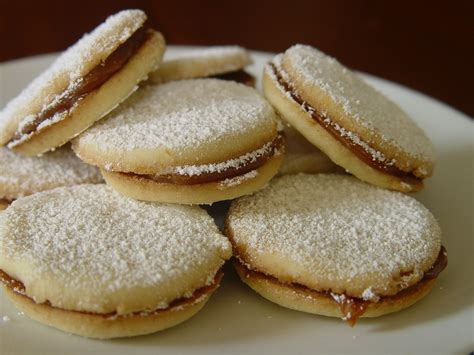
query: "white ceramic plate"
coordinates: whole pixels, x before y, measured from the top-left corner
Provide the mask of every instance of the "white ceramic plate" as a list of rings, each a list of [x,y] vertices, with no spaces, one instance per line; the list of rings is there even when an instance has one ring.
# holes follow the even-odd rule
[[[449,254],[449,266],[441,275],[432,293],[423,301],[404,311],[377,319],[362,320],[352,329],[339,319],[325,318],[289,310],[266,301],[240,282],[229,268],[222,285],[202,311],[184,324],[162,332],[146,336],[108,341],[97,341],[69,335],[35,322],[20,314],[4,296],[0,294],[0,354],[155,354],[232,354],[253,353],[268,354],[361,353],[464,353],[474,351],[473,260],[473,172],[474,124],[467,116],[431,98],[396,84],[367,75],[362,75],[372,84],[402,106],[426,131],[436,146],[438,159],[434,176],[426,182],[426,188],[415,196],[433,212],[442,226],[444,242]],[[48,55],[24,59],[0,64],[0,105],[18,93],[36,74],[50,63],[54,56]],[[269,54],[254,52],[255,63],[250,70],[260,76],[263,64],[270,58]],[[221,216],[225,207],[219,204],[210,209]],[[7,316],[12,320],[2,322],[2,316]],[[176,47],[171,50],[184,50]]]

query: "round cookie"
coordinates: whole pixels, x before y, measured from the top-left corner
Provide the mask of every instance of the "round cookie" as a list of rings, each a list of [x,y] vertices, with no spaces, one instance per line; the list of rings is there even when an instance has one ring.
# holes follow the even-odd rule
[[[130,98],[107,118],[73,140],[73,148],[77,155],[87,163],[101,167],[106,182],[126,196],[142,200],[191,204],[205,204],[233,198],[256,191],[268,182],[277,172],[283,158],[284,139],[277,129],[276,116],[271,106],[255,89],[233,82],[214,79],[196,79],[170,82],[162,85],[144,87]]]
[[[233,80],[251,86],[255,86],[255,78],[243,70],[246,66],[252,64],[252,60],[246,49],[238,46],[215,46],[211,47],[195,49],[172,54],[166,51],[163,62],[158,69],[150,74],[150,82],[155,83],[161,83],[178,80],[212,77],[227,80]]]
[[[45,154],[41,157],[28,157],[14,152],[4,147],[0,149],[0,166],[2,167],[0,171],[0,199],[7,203],[18,198],[58,187],[63,186],[91,183],[99,183],[103,182],[99,169],[84,163],[79,159],[75,155],[69,147],[63,147],[51,152]]]
[[[430,291],[438,274],[443,270],[447,262],[445,250],[441,245],[441,231],[433,215],[415,199],[401,193],[382,189],[364,183],[350,176],[335,174],[321,174],[313,175],[297,174],[275,178],[267,187],[251,196],[246,196],[232,202],[226,222],[226,233],[232,242],[237,265],[237,270],[243,281],[267,299],[289,308],[327,316],[342,316],[352,324],[360,317],[375,317],[403,309],[418,301]]]
[[[178,324],[195,314],[206,302],[219,283],[224,262],[231,256],[231,245],[219,231],[211,217],[201,207],[148,203],[125,198],[106,185],[100,184],[57,188],[17,200],[6,210],[0,214],[0,276],[7,294],[19,309],[35,320],[74,334],[96,338],[111,338],[147,334]]]
[[[286,142],[286,149],[284,159],[279,171],[280,175],[304,173],[310,174],[344,172],[339,166],[335,164],[323,153],[312,144],[308,140],[292,127],[288,125],[284,125],[284,130]]]
[[[419,190],[423,187],[423,179],[433,174],[434,156],[432,143],[422,130],[394,103],[334,59],[309,46],[296,45],[276,57],[265,67],[263,80],[264,94],[286,121],[287,121],[313,144],[324,152],[335,163],[362,180],[381,187],[407,192]]]
[[[136,89],[139,82],[146,78],[149,72],[156,68],[160,62],[165,46],[163,36],[146,25],[146,15],[140,10],[126,10],[110,16],[107,20],[60,55],[57,60],[4,108],[0,114],[0,146],[6,145],[13,150],[30,156],[40,154],[62,145],[86,129],[113,109]]]

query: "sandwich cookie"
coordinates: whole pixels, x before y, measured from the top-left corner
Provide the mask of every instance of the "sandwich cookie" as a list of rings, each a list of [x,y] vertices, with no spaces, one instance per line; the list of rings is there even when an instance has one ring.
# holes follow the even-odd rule
[[[335,163],[362,180],[381,187],[407,192],[419,190],[423,187],[423,179],[433,174],[434,156],[432,143],[422,130],[394,103],[334,59],[309,46],[296,45],[276,57],[265,67],[263,82],[264,94],[286,121],[287,121],[313,144],[324,152]]]
[[[279,171],[280,175],[303,173],[314,174],[321,173],[344,172],[339,166],[335,164],[322,152],[318,149],[296,130],[288,125],[284,125],[284,131],[286,142],[286,150],[284,159]]]
[[[8,209],[0,213],[0,277],[7,295],[17,308],[35,320],[70,333],[93,338],[109,338],[133,336],[155,332],[185,321],[201,309],[217,287],[222,276],[222,265],[231,255],[231,245],[219,231],[211,217],[200,207],[142,202],[124,197],[104,184],[63,187],[43,192],[14,201]]]
[[[447,265],[446,251],[441,245],[441,231],[433,215],[416,200],[404,194],[374,187],[347,175],[331,174],[306,175],[298,174],[276,178],[264,189],[251,196],[242,197],[232,203],[226,222],[226,234],[231,240],[236,258],[235,266],[242,280],[262,296],[284,307],[305,312],[332,317],[342,317],[353,326],[359,317],[377,317],[409,307],[427,295],[432,288],[438,275]]]
[[[0,171],[0,206],[6,207],[11,201],[21,197],[62,186],[65,186],[90,183],[101,183],[103,180],[100,171],[95,167],[86,164],[76,157],[69,147],[63,147],[52,152],[44,154],[41,158],[37,157],[28,157],[14,152],[4,147],[0,149],[0,166],[2,167]]]
[[[107,118],[78,137],[73,142],[73,149],[80,158],[90,164],[101,167],[105,181],[122,194],[140,200],[192,204],[209,204],[217,201],[230,199],[254,192],[266,184],[277,172],[283,159],[284,141],[282,134],[277,130],[276,116],[271,106],[255,89],[235,82],[212,79],[197,79],[172,82],[156,86],[146,86],[137,92]]]
[[[30,156],[37,155],[61,146],[86,129],[113,109],[136,89],[139,82],[147,77],[148,73],[157,67],[161,60],[165,44],[161,34],[149,28],[146,22],[146,16],[141,10],[126,10],[113,15],[91,33],[84,36],[74,45],[61,54],[57,60],[4,108],[0,115],[0,146],[6,145],[13,150]]]
[[[245,67],[252,64],[252,60],[247,50],[239,46],[214,46],[170,54],[169,51],[165,53],[164,60],[158,69],[150,74],[150,81],[154,83],[162,83],[177,80],[211,77],[224,80],[236,81],[251,86],[255,86],[255,77],[245,71]]]

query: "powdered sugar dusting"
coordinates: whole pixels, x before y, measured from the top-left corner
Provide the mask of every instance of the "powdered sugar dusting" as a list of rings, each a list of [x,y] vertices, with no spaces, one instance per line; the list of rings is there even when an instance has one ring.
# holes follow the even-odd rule
[[[369,287],[364,290],[362,294],[362,299],[366,301],[369,301],[376,302],[381,298],[376,294],[375,294],[371,287]]]
[[[343,303],[345,301],[346,297],[344,294],[338,294],[331,292],[330,294],[333,299],[339,304]]]
[[[50,153],[44,154],[41,158],[37,157],[29,157],[17,154],[5,148],[0,148],[0,198],[15,199],[22,196],[49,189],[61,186],[89,183],[98,183],[103,181],[99,170],[95,167],[86,164],[77,158],[70,148],[64,147]]]
[[[237,186],[248,180],[252,179],[258,176],[258,172],[257,170],[253,170],[245,174],[230,178],[225,179],[219,183],[219,189],[223,190],[227,188]]]
[[[287,50],[284,55],[291,64],[292,68],[296,68],[299,79],[308,85],[316,86],[322,90],[337,104],[341,106],[345,114],[370,131],[377,134],[386,141],[413,156],[433,160],[434,156],[432,144],[421,129],[394,103],[363,80],[356,74],[342,66],[337,60],[326,55],[313,47],[302,45],[295,45]]]
[[[405,286],[419,280],[423,274],[435,261],[441,245],[439,226],[431,213],[415,199],[403,194],[374,187],[349,176],[320,174],[316,175],[298,174],[274,179],[266,188],[251,196],[241,198],[233,203],[228,221],[236,243],[244,245],[254,253],[275,253],[286,257],[304,269],[317,282],[322,280],[343,288],[331,291],[342,293],[346,289],[352,290],[356,289],[358,298],[364,291],[367,298],[372,293],[391,291],[403,282]],[[397,280],[402,271],[412,271],[407,275]]]
[[[136,30],[142,26],[146,19],[146,15],[141,10],[125,10],[111,16],[102,24],[89,34],[85,34],[79,41],[62,53],[50,67],[34,80],[17,97],[10,101],[0,114],[0,129],[1,135],[0,144],[6,143],[20,126],[25,124],[23,120],[31,120],[31,115],[36,115],[54,105],[75,90],[81,81],[84,75],[106,58],[121,44],[127,40]]]
[[[270,152],[273,142],[268,142],[260,148],[254,151],[245,154],[237,158],[218,163],[198,165],[189,165],[173,167],[170,167],[159,172],[157,175],[169,174],[173,174],[189,176],[201,175],[202,174],[219,173],[227,170],[233,168],[237,169],[249,164],[256,162],[258,158]]]
[[[212,79],[198,79],[173,82],[157,86],[148,86],[138,91],[108,117],[78,137],[75,144],[90,144],[98,146],[102,150],[126,151],[138,149],[151,149],[162,148],[177,151],[193,149],[199,150],[203,144],[218,143],[230,138],[240,137],[251,131],[265,127],[271,128],[275,126],[273,109],[255,90],[238,83]]]
[[[45,273],[69,290],[87,289],[99,303],[115,292],[139,288],[155,287],[172,288],[177,297],[188,291],[177,280],[193,277],[212,282],[212,276],[229,256],[231,251],[229,242],[219,231],[211,217],[200,207],[168,204],[148,203],[123,197],[105,185],[81,185],[51,190],[15,201],[0,217],[0,269],[7,270],[4,260],[26,263],[31,266],[34,280],[41,279]],[[166,307],[167,303],[159,306]]]

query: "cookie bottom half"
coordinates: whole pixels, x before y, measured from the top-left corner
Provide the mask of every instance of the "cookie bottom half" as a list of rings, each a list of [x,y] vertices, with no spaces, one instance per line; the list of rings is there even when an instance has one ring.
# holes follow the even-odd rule
[[[277,154],[272,157],[260,167],[245,174],[230,178],[218,181],[200,184],[186,185],[158,182],[145,176],[133,175],[102,170],[103,177],[110,186],[125,196],[140,200],[170,203],[189,204],[210,204],[219,201],[232,199],[241,196],[249,194],[262,188],[271,178],[277,174],[283,159],[283,154]]]
[[[330,293],[316,291],[300,285],[284,283],[275,278],[260,272],[251,270],[237,261],[234,261],[234,266],[241,280],[263,297],[283,307],[303,312],[332,317],[339,317],[347,320],[347,314],[343,314],[341,306]],[[377,317],[402,310],[414,304],[424,298],[431,291],[437,279],[433,279],[423,280],[411,287],[401,291],[395,295],[382,297],[376,302],[366,302],[359,300],[363,303],[364,311],[356,318],[366,318]]]

